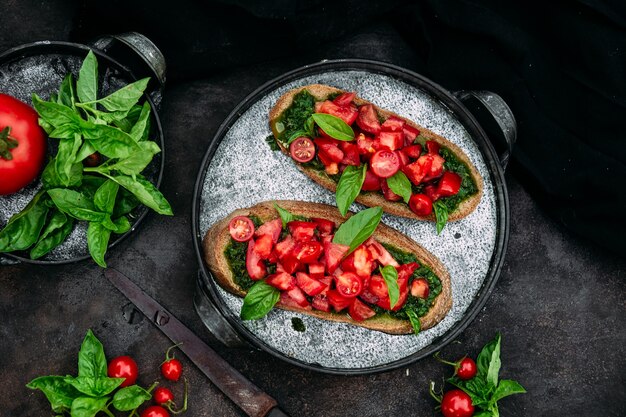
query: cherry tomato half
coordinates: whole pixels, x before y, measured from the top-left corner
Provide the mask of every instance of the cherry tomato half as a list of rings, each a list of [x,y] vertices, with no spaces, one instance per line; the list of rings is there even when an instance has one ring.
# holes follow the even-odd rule
[[[160,406],[151,406],[147,408],[142,412],[141,417],[169,417],[169,415],[168,411],[164,408]]]
[[[412,211],[419,216],[427,216],[431,214],[433,209],[432,204],[432,200],[427,195],[423,194],[413,194],[409,201],[409,206]]]
[[[377,176],[381,178],[388,178],[392,176],[399,170],[400,166],[400,160],[397,154],[391,151],[385,150],[378,150],[372,157],[370,161],[370,167],[373,173]]]
[[[348,298],[355,297],[360,294],[363,288],[362,282],[358,275],[354,273],[350,272],[344,272],[335,277],[336,283],[336,289],[339,293],[341,295]]]
[[[305,163],[311,161],[315,156],[316,151],[313,143],[310,138],[304,137],[299,137],[293,141],[290,145],[290,153],[293,159],[301,163]]]
[[[111,360],[107,369],[107,375],[112,378],[126,378],[119,387],[126,387],[134,384],[138,375],[138,367],[135,361],[129,356],[120,356]]]
[[[0,179],[0,195],[5,195],[15,193],[30,183],[36,178],[44,163],[46,151],[46,141],[45,134],[38,123],[38,116],[35,110],[26,104],[6,94],[0,94]]]
[[[157,387],[154,392],[153,397],[156,403],[159,404],[163,404],[174,401],[174,395],[171,390],[165,387]]]
[[[179,360],[175,359],[170,359],[166,361],[161,365],[161,372],[164,378],[173,381],[178,381],[182,373],[182,364]]]
[[[251,219],[245,216],[236,216],[230,221],[229,226],[229,230],[231,237],[235,240],[240,242],[244,242],[250,240],[254,234],[255,229],[253,223]]]
[[[462,390],[454,389],[445,393],[442,398],[441,407],[442,414],[446,417],[471,417],[475,411],[470,396]]]

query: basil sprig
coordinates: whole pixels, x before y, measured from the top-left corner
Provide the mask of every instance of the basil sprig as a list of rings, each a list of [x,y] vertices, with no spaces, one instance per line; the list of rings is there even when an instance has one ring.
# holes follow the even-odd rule
[[[365,179],[367,167],[365,163],[360,166],[347,166],[344,170],[339,180],[336,191],[336,200],[338,208],[343,217],[345,216],[350,206],[359,194]]]
[[[412,190],[411,183],[407,177],[402,171],[398,171],[392,176],[387,179],[387,184],[392,191],[403,198],[404,202],[408,204],[412,194]]]
[[[343,120],[333,115],[321,113],[315,113],[310,116],[320,128],[329,136],[335,139],[343,141],[350,141],[354,140],[355,136],[353,129]]]
[[[399,299],[400,293],[398,282],[398,274],[396,268],[391,265],[387,265],[380,268],[381,275],[386,283],[388,289],[389,301],[390,308],[394,308]]]
[[[288,223],[292,221],[298,220],[303,221],[308,221],[308,219],[302,216],[296,215],[295,215],[287,210],[282,208],[276,204],[274,202],[274,206],[278,213],[282,221],[282,225],[284,230],[286,228]]]
[[[498,332],[495,338],[484,346],[477,358],[476,362],[477,366],[477,373],[475,377],[469,380],[462,380],[456,376],[451,377],[446,381],[467,393],[471,398],[473,406],[483,410],[476,415],[485,417],[490,416],[495,417],[499,416],[499,412],[497,402],[507,396],[517,394],[526,393],[526,390],[516,381],[503,379],[499,381],[499,373],[501,365],[500,352],[501,340],[501,336]]]
[[[333,243],[349,246],[349,250],[346,256],[353,251],[373,234],[381,220],[382,212],[382,208],[378,207],[374,207],[363,210],[351,217],[338,228],[333,238]]]
[[[249,290],[244,299],[240,314],[240,317],[244,320],[255,320],[264,317],[273,308],[280,298],[280,291],[276,288],[268,284],[263,279],[255,283]]]
[[[440,200],[433,202],[433,208],[435,213],[436,221],[436,227],[438,236],[444,228],[447,223],[448,219],[448,209],[444,202]]]
[[[98,412],[103,412],[108,415],[113,415],[108,408],[110,404],[119,411],[130,411],[136,409],[151,398],[151,394],[140,386],[132,385],[115,391],[124,380],[123,378],[108,378],[107,373],[107,361],[102,344],[95,336],[92,331],[88,330],[80,349],[78,356],[78,376],[44,376],[33,379],[26,386],[31,389],[42,391],[50,403],[53,412],[57,414],[69,413],[73,416],[95,416]]]

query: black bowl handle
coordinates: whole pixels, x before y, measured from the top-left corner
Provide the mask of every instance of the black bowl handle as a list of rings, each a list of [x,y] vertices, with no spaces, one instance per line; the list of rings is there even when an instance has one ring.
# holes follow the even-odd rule
[[[0,256],[0,266],[11,265],[19,264],[20,262],[17,260],[16,259],[1,255]]]
[[[492,118],[492,120],[481,120],[481,125],[487,132],[490,138],[497,138],[498,142],[492,143],[498,152],[501,166],[506,169],[513,150],[517,137],[517,126],[515,118],[510,108],[502,98],[498,94],[487,91],[476,91],[462,90],[453,93],[457,98],[463,102],[473,115],[480,119],[484,119],[483,115],[486,110]],[[495,120],[496,126],[492,125]]]
[[[152,41],[142,34],[135,32],[129,32],[116,35],[107,35],[92,42],[90,46],[101,51],[129,69],[138,78],[150,77],[151,81],[148,87],[149,95],[158,108],[161,101],[161,93],[166,81],[166,62],[162,53]]]

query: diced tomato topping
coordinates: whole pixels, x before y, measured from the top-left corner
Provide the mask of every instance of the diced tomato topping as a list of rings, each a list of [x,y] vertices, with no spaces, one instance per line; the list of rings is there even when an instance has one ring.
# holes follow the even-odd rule
[[[348,142],[341,142],[340,147],[344,153],[344,157],[341,162],[346,165],[359,166],[361,162],[359,153],[358,146],[352,143]]]
[[[315,263],[311,263],[308,265],[309,273],[310,276],[315,279],[319,279],[324,277],[325,268],[323,263],[317,262]]]
[[[333,163],[337,164],[341,163],[344,157],[344,153],[340,150],[338,146],[330,146],[325,149],[321,148],[319,150],[318,155],[320,159],[325,166],[328,166]]]
[[[375,153],[377,149],[374,146],[374,139],[369,137],[362,133],[357,136],[356,142],[359,153],[368,157],[368,158]]]
[[[462,180],[460,176],[456,173],[450,171],[446,171],[443,175],[437,187],[437,194],[441,197],[445,197],[455,195],[459,192],[461,185]]]
[[[443,173],[443,166],[445,161],[440,155],[434,154],[429,154],[425,156],[431,156],[430,170],[424,179],[424,181],[429,181],[435,178],[440,177]]]
[[[343,258],[348,251],[350,246],[329,242],[324,244],[324,259],[327,272],[331,275],[337,269]]]
[[[368,248],[374,259],[378,261],[384,266],[391,265],[398,268],[399,264],[384,247],[383,245],[373,239],[368,239]]]
[[[396,155],[397,155],[400,162],[400,170],[410,162],[408,157],[404,151],[405,150],[401,149],[395,151]]]
[[[282,266],[285,272],[292,274],[296,272],[296,271],[300,271],[304,270],[304,264],[297,259],[294,253],[289,253],[281,260]]]
[[[315,114],[320,112],[320,109],[323,104],[324,103],[320,101],[316,101],[314,107]]]
[[[267,273],[267,269],[264,262],[254,249],[256,244],[252,238],[248,243],[246,258],[246,267],[248,274],[252,280],[259,280],[264,277]]]
[[[398,201],[402,200],[402,197],[394,193],[388,186],[387,181],[386,179],[382,179],[380,182],[381,188],[382,191],[385,199],[389,201]]]
[[[424,187],[423,191],[433,202],[439,199],[439,195],[437,192],[436,186],[433,184],[428,184],[428,185]]]
[[[421,146],[418,144],[414,144],[416,145],[411,145],[406,147],[402,149],[407,156],[412,159],[417,159],[420,157],[422,150]]]
[[[403,264],[396,268],[398,273],[399,278],[410,278],[410,277],[417,268],[419,268],[419,264],[415,262],[410,262],[412,263]]]
[[[282,223],[281,219],[276,219],[265,223],[258,228],[255,233],[255,236],[259,237],[265,235],[271,236],[273,243],[276,244],[279,240],[282,229]]]
[[[354,253],[352,253],[341,262],[341,270],[344,271],[355,272],[354,259]]]
[[[364,131],[372,134],[377,135],[381,130],[381,126],[378,117],[377,113],[372,104],[365,104],[360,106],[356,120],[357,125]]]
[[[431,155],[424,155],[420,156],[418,160],[404,167],[403,171],[410,181],[415,185],[419,185],[430,172],[433,158]]]
[[[326,219],[318,218],[312,218],[311,221],[317,225],[317,228],[321,236],[322,235],[328,235],[333,233],[334,232],[335,224],[334,222]]]
[[[275,251],[279,259],[283,259],[287,254],[291,253],[296,243],[291,236],[288,235],[285,239],[275,245]]]
[[[305,295],[299,287],[295,286],[294,288],[288,291],[282,291],[280,295],[280,304],[291,307],[302,308],[308,310],[312,309]]]
[[[362,300],[366,302],[371,304],[375,304],[379,301],[379,297],[373,294],[369,288],[365,288],[358,297],[362,299]]]
[[[324,277],[319,279],[319,281],[325,285],[325,289],[322,293],[324,294],[325,293],[330,289],[333,279],[333,277],[329,276],[324,276]]]
[[[345,92],[336,97],[333,101],[333,103],[334,103],[341,107],[349,106],[356,95],[356,93],[352,92]]]
[[[407,279],[403,279],[399,277],[398,280],[398,285],[400,294],[398,300],[392,309],[390,305],[390,301],[389,296],[380,298],[376,304],[383,309],[396,311],[400,309],[405,303],[408,297],[408,283]]]
[[[418,129],[411,126],[407,124],[406,123],[403,127],[403,131],[405,143],[405,146],[410,146],[408,145],[414,144],[413,143],[419,134],[420,132]]]
[[[313,222],[296,221],[292,221],[287,224],[290,233],[293,238],[297,241],[309,241],[313,239],[317,225]]]
[[[381,186],[381,181],[379,177],[378,177],[368,168],[366,172],[366,174],[364,182],[361,189],[364,191],[375,191],[380,190]]]
[[[375,262],[369,250],[364,246],[366,245],[361,245],[350,255],[353,259],[354,272],[361,278],[369,278],[376,266]]]
[[[402,148],[404,145],[403,137],[401,132],[391,132],[381,131],[378,136],[379,141],[381,147],[386,148],[391,151],[393,151]]]
[[[266,278],[266,282],[274,287],[284,291],[293,289],[296,285],[296,280],[293,276],[288,273],[284,272],[277,272],[277,273],[270,275]]]
[[[358,114],[358,110],[351,106],[340,106],[333,102],[328,100],[323,102],[318,111],[320,113],[324,113],[332,115],[341,119],[348,125],[352,125],[357,118]]]
[[[324,284],[312,278],[307,274],[302,272],[298,272],[295,279],[298,287],[303,290],[306,294],[310,296],[314,296],[321,293],[326,287]]]
[[[373,275],[370,280],[368,291],[370,294],[380,299],[388,297],[388,290],[387,285],[381,275]]]
[[[432,204],[433,204],[431,198],[424,194],[413,194],[409,201],[409,207],[416,215],[425,217],[431,214],[433,209]]]
[[[321,242],[324,246],[325,248],[326,243],[331,243],[334,236],[334,235],[330,234],[332,235],[322,235],[321,238]]]
[[[406,122],[404,120],[394,116],[392,116],[385,120],[386,121],[382,124],[381,128],[383,131],[392,132],[400,132],[402,135],[403,129],[403,128]]]
[[[320,137],[313,140],[315,144],[319,150],[318,154],[321,154],[327,157],[333,162],[339,163],[343,158],[343,152],[339,149],[339,145],[340,141],[333,139]]]
[[[317,261],[323,251],[323,247],[322,244],[316,241],[310,241],[306,242],[298,242],[295,247],[293,252],[297,260],[303,263],[308,264]]]
[[[319,294],[315,296],[314,295],[312,302],[312,307],[317,310],[328,312],[332,311],[331,310],[331,307],[328,299],[326,295],[324,294]]]
[[[374,174],[381,178],[388,178],[392,176],[399,170],[400,166],[400,161],[397,155],[393,152],[383,149],[384,150],[377,151],[372,157],[369,164],[371,169]]]
[[[425,146],[429,154],[439,155],[440,145],[438,142],[431,140],[427,141],[426,140]]]
[[[363,321],[376,315],[376,312],[371,308],[362,302],[357,299],[356,298],[349,307],[349,313],[350,317],[356,321]]]
[[[412,296],[419,298],[426,299],[429,294],[429,288],[428,281],[424,278],[420,278],[415,280],[411,283],[411,287],[410,291]]]
[[[349,306],[353,302],[354,298],[347,298],[341,295],[338,291],[334,290],[329,290],[326,295],[329,303],[333,307],[336,312],[340,312]]]
[[[271,235],[264,235],[256,239],[254,246],[254,252],[262,259],[267,259],[269,258],[273,248],[273,239]]]

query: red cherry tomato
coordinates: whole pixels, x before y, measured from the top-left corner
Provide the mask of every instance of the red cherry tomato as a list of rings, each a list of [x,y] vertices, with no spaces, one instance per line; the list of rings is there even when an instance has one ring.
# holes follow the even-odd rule
[[[392,176],[399,170],[400,166],[400,160],[397,154],[393,152],[386,150],[378,150],[372,157],[370,161],[370,168],[374,174],[381,178],[388,178]]]
[[[112,378],[126,378],[119,387],[126,387],[134,384],[138,375],[138,367],[135,361],[129,356],[120,356],[111,360],[107,369],[107,375]]]
[[[446,197],[456,195],[459,191],[461,186],[462,180],[460,176],[456,173],[448,171],[446,171],[443,175],[437,187],[436,192],[440,197]]]
[[[171,390],[167,388],[163,387],[158,387],[154,392],[153,397],[156,403],[159,404],[163,404],[174,401],[174,396]]]
[[[421,216],[427,216],[431,214],[433,209],[432,200],[427,195],[423,194],[413,194],[409,201],[409,207],[416,215]]]
[[[235,240],[240,242],[244,242],[250,240],[254,234],[255,229],[253,223],[251,219],[245,216],[236,216],[230,221],[229,226],[229,230],[231,237]]]
[[[335,277],[336,283],[336,289],[339,293],[341,295],[348,298],[355,297],[360,294],[363,288],[362,282],[359,276],[354,273],[350,272],[344,272]]]
[[[362,186],[362,190],[365,191],[375,191],[380,190],[381,186],[381,182],[379,178],[369,169],[366,171],[366,175]]]
[[[360,129],[366,132],[376,135],[381,131],[381,126],[378,117],[377,113],[372,104],[363,104],[359,109],[358,116],[356,119],[356,123]]]
[[[168,411],[164,408],[160,406],[150,406],[142,412],[141,417],[169,417],[169,415]]]
[[[468,357],[465,357],[459,361],[457,367],[456,374],[460,379],[464,380],[468,380],[473,378],[477,373],[477,366],[474,360]]]
[[[161,365],[161,372],[164,378],[173,381],[178,381],[182,373],[182,363],[178,360],[174,358],[166,361]]]
[[[445,393],[442,398],[441,407],[442,414],[446,417],[472,417],[474,410],[470,396],[462,390],[454,389]]]
[[[293,159],[301,163],[305,163],[311,161],[315,156],[315,147],[313,143],[310,138],[304,137],[299,137],[293,141],[290,145],[290,153]]]
[[[93,153],[83,160],[83,165],[87,167],[95,167],[100,165],[102,161],[102,159],[100,153],[96,152]]]
[[[44,132],[38,124],[38,116],[34,109],[19,100],[5,94],[0,94],[0,143],[0,186],[0,195],[8,195],[18,191],[30,183],[36,178],[44,163],[46,151],[46,138]]]

